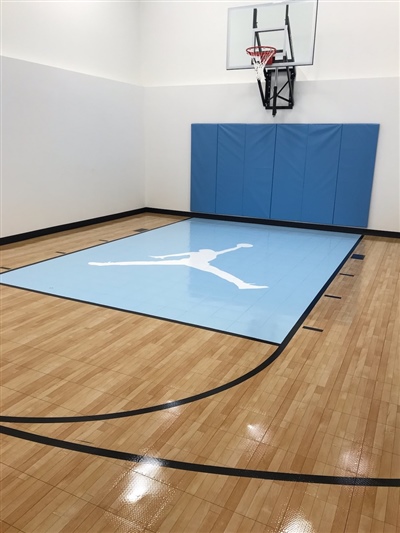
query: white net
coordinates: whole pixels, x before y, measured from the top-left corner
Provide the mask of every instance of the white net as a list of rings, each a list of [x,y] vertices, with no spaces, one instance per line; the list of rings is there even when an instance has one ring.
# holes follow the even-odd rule
[[[275,48],[266,46],[254,46],[246,49],[247,54],[251,57],[252,64],[255,69],[257,77],[260,81],[262,79],[265,67],[272,63],[276,50]]]

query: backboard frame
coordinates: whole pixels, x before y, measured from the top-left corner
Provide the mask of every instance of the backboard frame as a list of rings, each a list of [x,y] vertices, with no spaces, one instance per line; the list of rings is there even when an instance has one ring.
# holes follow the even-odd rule
[[[246,57],[245,50],[249,45],[266,45],[275,47],[282,52],[276,54],[274,65],[268,65],[267,68],[273,68],[279,64],[289,67],[313,65],[314,61],[315,47],[319,0],[272,0],[272,1],[251,5],[246,5],[229,8],[228,13],[226,70],[240,70],[253,68],[250,58]],[[265,25],[265,21],[271,14],[271,19],[280,17],[280,25]],[[302,41],[302,50],[296,54],[296,39],[300,34]],[[291,25],[293,36],[285,34],[286,28]],[[284,59],[284,51],[289,49],[290,44],[291,55]],[[301,21],[301,13],[304,13],[303,18],[307,16],[309,20]],[[298,18],[294,21],[298,24],[293,28],[294,14]],[[275,37],[280,33],[281,42]],[[288,21],[284,18],[289,12]],[[288,44],[288,37],[292,42]],[[300,26],[304,24],[304,29]],[[280,42],[284,43],[279,46]]]

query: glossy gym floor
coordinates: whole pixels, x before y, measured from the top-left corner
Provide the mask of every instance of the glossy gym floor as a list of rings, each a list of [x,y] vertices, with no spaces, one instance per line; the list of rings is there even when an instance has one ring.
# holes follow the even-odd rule
[[[349,256],[292,332],[275,343],[166,319],[44,293],[40,290],[1,285],[1,413],[1,532],[69,532],[217,533],[283,532],[292,533],[365,532],[397,532],[400,526],[400,240],[364,235]],[[75,257],[83,250],[106,250],[101,245],[134,236],[137,240],[149,230],[171,227],[185,218],[164,215],[145,214],[1,247],[1,272],[22,272],[25,265],[52,263],[48,259]],[[225,279],[224,283],[249,297],[260,295],[271,282],[254,272],[238,272],[229,264],[218,263],[219,271],[232,273],[235,279],[261,287],[250,291],[240,289]],[[181,260],[165,257],[195,248],[148,253],[154,261]],[[115,262],[114,258],[96,257],[91,263]],[[118,261],[145,261],[144,257],[129,256]],[[113,267],[91,266],[102,273]],[[246,239],[238,239],[231,247],[248,243]],[[230,257],[247,250],[233,250]],[[212,277],[210,271],[195,273]]]

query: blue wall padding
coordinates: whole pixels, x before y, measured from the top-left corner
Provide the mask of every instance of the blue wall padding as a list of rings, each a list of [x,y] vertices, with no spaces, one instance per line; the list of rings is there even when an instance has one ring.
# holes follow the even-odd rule
[[[342,126],[335,124],[310,124],[308,131],[308,139],[304,179],[302,211],[301,221],[322,224],[333,224],[334,210],[339,157],[341,142],[341,138]]]
[[[270,218],[272,185],[275,151],[276,125],[264,125],[252,124],[246,126],[245,164],[244,169],[243,196],[243,206],[242,215],[257,218]]]
[[[368,218],[378,138],[379,124],[344,124],[342,128],[342,139],[339,163],[334,219],[334,225],[357,226],[364,227],[368,225]]]
[[[192,130],[191,195],[191,211],[198,212],[243,216],[259,218],[359,227],[367,227],[379,129],[377,124],[193,124]]]
[[[300,221],[301,219],[304,176],[307,148],[308,125],[297,124],[295,125],[278,125],[276,137],[275,160],[273,182],[271,212],[271,218],[279,220]]]
[[[193,124],[191,135],[191,210],[195,212],[216,213],[216,193],[217,171],[218,124]]]
[[[219,214],[238,215],[242,215],[243,193],[243,185],[245,150],[246,125],[242,124],[228,124],[226,125],[219,125],[218,132],[217,178],[216,193],[216,212]]]

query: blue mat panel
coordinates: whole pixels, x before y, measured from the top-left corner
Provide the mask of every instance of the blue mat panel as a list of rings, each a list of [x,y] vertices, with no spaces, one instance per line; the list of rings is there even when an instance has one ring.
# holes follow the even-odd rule
[[[379,128],[377,124],[192,124],[192,146],[191,211],[279,220],[359,227],[367,227]]]
[[[259,218],[270,218],[273,172],[274,166],[276,129],[275,125],[260,125],[255,124],[246,126],[245,162],[244,171],[243,196],[243,204],[242,215],[245,216]]]
[[[303,193],[302,210],[301,221],[320,224],[334,224],[334,212],[339,159],[341,143],[341,135],[342,129],[341,125],[320,125],[317,124],[309,126]]]
[[[216,213],[216,208],[217,157],[218,125],[214,124],[206,124],[199,128],[192,125],[191,148],[191,210],[195,212]]]
[[[338,174],[334,220],[334,224],[339,225],[364,227],[368,225],[368,217],[378,139],[379,125],[373,124],[345,124],[342,128],[342,138]]]
[[[218,132],[217,182],[216,207],[216,212],[221,214],[230,215],[241,215],[243,207],[243,184],[246,130],[245,125],[220,125]]]
[[[305,168],[307,151],[308,125],[280,125],[277,129],[273,189],[272,197],[271,218],[279,220],[302,221],[302,206]]]
[[[278,344],[283,341],[347,255],[359,240],[360,235],[198,219],[191,219],[1,274],[0,281],[4,284],[80,301],[148,315]]]

